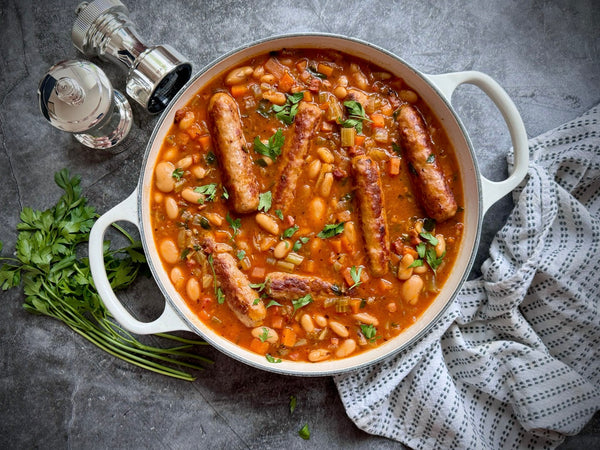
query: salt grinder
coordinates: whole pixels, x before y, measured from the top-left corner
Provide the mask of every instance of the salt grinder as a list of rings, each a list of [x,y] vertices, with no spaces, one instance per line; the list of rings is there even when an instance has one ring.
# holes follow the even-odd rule
[[[74,134],[75,138],[88,147],[105,149],[112,148],[124,139],[130,131],[132,123],[132,113],[130,105],[124,95],[114,89],[104,72],[97,66],[87,61],[67,60],[52,66],[39,83],[38,92],[40,110],[44,116],[54,127]]]
[[[76,48],[88,57],[98,56],[103,59],[115,62],[127,70],[126,93],[151,113],[160,113],[184,84],[189,80],[192,70],[191,64],[180,54],[168,45],[161,45],[149,47],[142,43],[129,16],[127,8],[118,0],[95,0],[89,3],[84,1],[76,9],[77,17],[72,29],[72,40]]]

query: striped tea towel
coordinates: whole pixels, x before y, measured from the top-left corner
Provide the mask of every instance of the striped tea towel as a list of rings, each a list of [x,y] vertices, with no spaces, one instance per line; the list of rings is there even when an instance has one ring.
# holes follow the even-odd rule
[[[600,407],[600,317],[598,311],[600,291],[600,108],[599,104],[581,117],[530,141],[530,164],[526,180],[514,193],[515,208],[491,245],[490,257],[482,266],[482,278],[466,283],[442,320],[421,340],[393,358],[356,372],[336,376],[335,381],[348,415],[364,431],[398,440],[412,448],[468,448],[472,449],[555,448],[568,435],[577,434]]]

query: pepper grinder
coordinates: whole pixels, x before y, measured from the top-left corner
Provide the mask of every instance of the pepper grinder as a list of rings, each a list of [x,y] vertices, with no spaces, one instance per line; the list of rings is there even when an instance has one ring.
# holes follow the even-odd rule
[[[80,3],[76,10],[77,17],[72,29],[72,40],[76,48],[88,57],[96,56],[116,63],[127,70],[126,93],[151,113],[160,113],[184,84],[189,80],[192,70],[191,64],[180,54],[168,45],[148,46],[142,43],[129,16],[127,8],[118,0],[96,0],[89,2]]]
[[[54,127],[74,134],[75,138],[83,144],[91,148],[100,149],[112,148],[122,141],[130,131],[132,123],[132,111],[127,99],[119,92],[113,89],[111,84],[104,72],[97,66],[87,61],[67,60],[52,66],[40,82],[38,88],[39,106],[43,115]]]

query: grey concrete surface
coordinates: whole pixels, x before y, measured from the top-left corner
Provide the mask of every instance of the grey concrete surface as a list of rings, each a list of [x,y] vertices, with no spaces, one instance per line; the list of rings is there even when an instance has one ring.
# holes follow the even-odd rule
[[[242,365],[210,348],[201,352],[217,361],[214,367],[200,373],[194,383],[177,381],[137,369],[97,349],[58,322],[26,313],[22,308],[23,296],[18,289],[0,293],[0,448],[399,448],[398,443],[362,432],[348,419],[331,378],[303,379],[270,374]],[[364,39],[395,53],[420,70],[431,74],[476,69],[492,76],[508,91],[522,115],[530,138],[574,118],[600,101],[600,10],[597,0],[529,1],[408,0],[395,2],[288,0],[176,2],[153,0],[124,0],[144,40],[149,44],[168,43],[190,58],[197,70],[223,53],[257,39],[287,32],[316,31],[336,33]],[[91,151],[45,122],[38,110],[36,90],[39,79],[50,66],[60,60],[82,57],[71,44],[70,33],[77,1],[0,0],[0,240],[4,242],[4,255],[14,248],[19,211],[26,206],[44,209],[55,203],[58,193],[52,174],[65,166],[82,176],[84,192],[101,213],[123,200],[136,186],[144,147],[157,119],[133,104],[135,123],[120,155]],[[504,123],[489,99],[474,87],[460,87],[453,101],[473,140],[482,172],[495,181],[506,175],[505,158],[510,142]],[[125,301],[148,320],[160,312],[161,298],[152,280],[142,279],[124,295]],[[512,205],[508,196],[492,208],[485,220],[485,227],[473,277],[477,276],[493,235],[503,225]],[[562,448],[600,448],[600,422],[598,414],[579,435],[567,438]],[[124,92],[124,74],[114,66],[94,60],[105,70],[116,88]],[[312,432],[310,441],[303,441],[296,432],[307,422]],[[288,412],[289,395],[299,398],[295,413]]]

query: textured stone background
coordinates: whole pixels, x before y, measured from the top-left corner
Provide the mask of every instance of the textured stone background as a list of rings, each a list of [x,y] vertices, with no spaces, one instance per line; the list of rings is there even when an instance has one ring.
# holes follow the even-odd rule
[[[363,433],[347,418],[331,378],[302,379],[274,375],[244,366],[210,348],[202,352],[216,360],[215,367],[200,373],[195,383],[185,383],[139,370],[96,349],[61,324],[47,318],[29,315],[21,307],[21,291],[1,292],[0,339],[0,447],[5,448],[343,448],[398,448],[395,442]],[[600,101],[600,6],[596,0],[559,1],[419,0],[386,2],[313,0],[172,2],[155,0],[124,0],[146,44],[170,44],[191,59],[196,70],[223,53],[256,39],[288,32],[315,31],[337,33],[364,39],[395,53],[423,72],[436,73],[474,69],[489,74],[504,87],[520,109],[530,138],[575,117]],[[45,209],[54,203],[59,193],[51,175],[65,166],[82,176],[84,192],[101,213],[125,198],[136,186],[142,154],[156,119],[133,104],[135,123],[121,153],[114,156],[92,151],[47,124],[38,111],[36,90],[39,79],[52,64],[64,59],[81,58],[69,40],[76,1],[56,0],[43,2],[0,0],[0,238],[7,253],[14,247],[19,210],[24,206]],[[505,158],[510,142],[504,123],[489,99],[474,87],[459,87],[453,101],[473,140],[482,172],[496,181],[506,175]],[[152,280],[142,279],[122,297],[147,320],[159,314],[162,300]],[[511,201],[506,197],[488,213],[476,267],[485,259],[490,241],[510,211]],[[598,415],[578,436],[567,438],[563,448],[599,448],[600,425]],[[125,73],[107,63],[95,61],[107,72],[116,89],[124,90]],[[313,432],[310,441],[302,441],[296,433],[307,422]],[[290,395],[298,397],[298,409],[290,416],[287,403]]]

